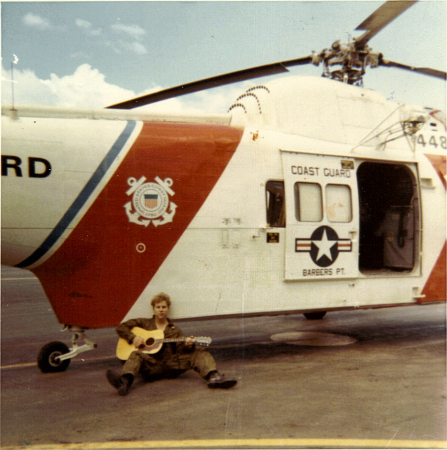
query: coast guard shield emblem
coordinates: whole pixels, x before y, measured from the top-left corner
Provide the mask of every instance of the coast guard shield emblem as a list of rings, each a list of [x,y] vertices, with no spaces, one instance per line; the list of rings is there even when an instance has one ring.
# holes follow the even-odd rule
[[[130,222],[147,227],[151,222],[155,227],[172,222],[176,211],[177,205],[170,200],[169,196],[175,195],[175,192],[170,188],[173,184],[172,179],[167,178],[163,181],[157,176],[154,182],[150,182],[146,183],[146,179],[143,175],[138,181],[134,178],[129,178],[127,182],[130,187],[126,193],[128,196],[132,196],[132,200],[124,205],[125,210]]]

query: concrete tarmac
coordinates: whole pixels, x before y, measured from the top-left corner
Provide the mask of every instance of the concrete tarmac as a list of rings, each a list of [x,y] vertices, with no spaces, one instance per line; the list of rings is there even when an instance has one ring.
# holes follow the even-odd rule
[[[310,321],[299,315],[179,322],[184,333],[213,337],[210,349],[221,372],[238,379],[237,386],[229,390],[210,390],[193,370],[175,379],[146,383],[136,382],[128,396],[121,398],[105,379],[105,369],[122,367],[114,356],[117,340],[114,329],[90,330],[86,336],[98,344],[98,348],[74,358],[65,373],[41,374],[36,365],[37,353],[44,344],[58,339],[70,346],[71,335],[63,333],[37,280],[28,272],[2,267],[1,448],[54,449],[217,448],[446,448],[446,304],[328,313],[324,320]]]

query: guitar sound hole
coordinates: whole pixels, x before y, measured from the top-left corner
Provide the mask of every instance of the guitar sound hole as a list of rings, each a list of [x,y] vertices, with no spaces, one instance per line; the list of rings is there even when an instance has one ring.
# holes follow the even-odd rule
[[[148,338],[146,341],[146,346],[148,346],[148,347],[153,345],[155,341],[155,339],[153,338]]]

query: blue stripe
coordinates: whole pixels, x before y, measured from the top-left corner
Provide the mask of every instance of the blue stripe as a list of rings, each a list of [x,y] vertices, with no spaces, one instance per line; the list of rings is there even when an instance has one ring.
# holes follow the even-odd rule
[[[85,204],[112,164],[128,140],[136,125],[136,121],[128,121],[124,130],[119,137],[79,195],[57,225],[37,250],[22,262],[16,265],[16,267],[23,268],[27,267],[33,264],[46,254],[57,241],[69,226],[80,210]]]

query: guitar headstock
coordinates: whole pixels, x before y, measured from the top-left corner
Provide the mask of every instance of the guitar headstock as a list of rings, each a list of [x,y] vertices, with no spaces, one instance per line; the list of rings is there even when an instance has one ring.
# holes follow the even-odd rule
[[[212,340],[212,338],[211,337],[199,336],[200,337],[195,337],[195,344],[196,344],[204,346],[208,346],[211,344]]]

